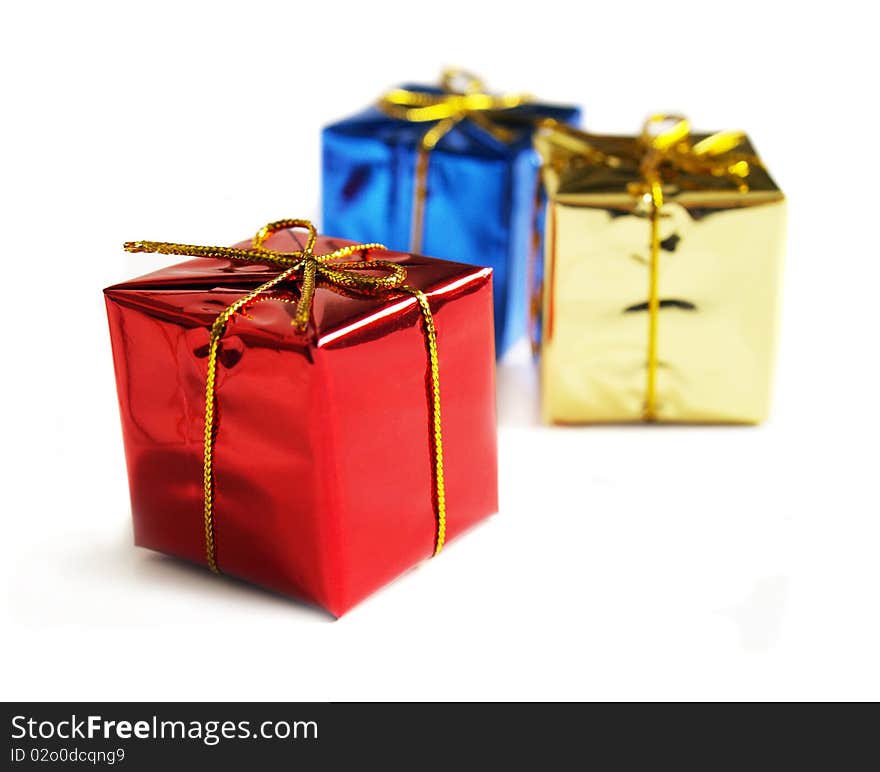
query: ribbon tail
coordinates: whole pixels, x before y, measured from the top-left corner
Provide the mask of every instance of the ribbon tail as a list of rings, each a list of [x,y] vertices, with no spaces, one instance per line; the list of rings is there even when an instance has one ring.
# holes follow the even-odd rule
[[[441,121],[426,132],[423,136],[418,148],[416,158],[410,240],[410,252],[419,254],[422,250],[424,231],[424,214],[428,190],[429,153],[436,147],[437,143],[463,119],[465,115],[459,115]]]
[[[307,328],[316,285],[318,265],[314,259],[307,259],[303,267],[302,287],[300,297],[296,307],[293,323],[299,332],[304,332]]]
[[[421,145],[417,151],[415,171],[410,240],[410,253],[421,253],[422,249],[424,229],[424,211],[427,195],[427,181],[429,161],[429,150]]]
[[[646,393],[643,419],[650,422],[657,421],[656,384],[658,361],[659,286],[659,257],[660,249],[659,228],[660,210],[663,204],[662,183],[658,180],[653,180],[650,186],[651,201],[650,232],[649,292],[648,309],[648,333]]]
[[[217,403],[216,394],[217,360],[220,341],[232,316],[254,300],[260,295],[288,278],[298,269],[294,265],[258,287],[229,306],[217,316],[211,327],[205,386],[205,413],[204,428],[203,475],[204,529],[206,562],[213,573],[220,573],[216,555],[214,503],[215,489],[214,464],[214,446],[219,424],[219,420],[216,409]]]
[[[431,440],[434,458],[433,466],[435,515],[436,521],[435,541],[433,556],[439,554],[444,545],[446,537],[446,506],[441,411],[439,359],[436,330],[433,316],[427,296],[423,291],[410,287],[403,288],[417,299],[422,314],[428,359],[430,380],[430,397],[429,401],[432,427]]]

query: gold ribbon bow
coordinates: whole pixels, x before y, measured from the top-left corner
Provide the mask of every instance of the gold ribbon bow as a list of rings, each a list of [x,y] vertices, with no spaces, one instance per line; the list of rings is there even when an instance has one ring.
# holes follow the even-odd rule
[[[685,118],[677,115],[655,114],[645,121],[638,139],[618,139],[615,153],[606,153],[596,146],[593,136],[554,121],[544,121],[543,126],[563,148],[589,163],[616,168],[629,164],[636,164],[642,180],[629,186],[630,192],[641,197],[650,208],[650,254],[649,263],[648,338],[646,393],[643,415],[645,421],[657,420],[656,380],[658,367],[659,275],[659,260],[660,248],[659,223],[664,202],[664,186],[675,185],[682,174],[722,177],[730,181],[741,194],[749,191],[748,176],[753,168],[763,165],[755,154],[734,152],[746,138],[742,131],[722,131],[692,142],[690,122]]]
[[[216,556],[214,507],[215,487],[213,456],[218,424],[216,386],[217,359],[220,341],[230,319],[277,285],[294,278],[300,278],[300,295],[291,324],[301,333],[307,329],[316,286],[324,286],[340,294],[378,295],[395,291],[406,292],[416,297],[423,317],[431,381],[430,406],[434,457],[433,473],[436,526],[434,556],[440,552],[445,541],[446,515],[440,406],[439,361],[433,315],[425,292],[405,285],[406,268],[387,260],[367,260],[335,262],[359,253],[364,255],[374,249],[386,249],[382,244],[374,243],[349,245],[322,255],[313,254],[318,232],[310,221],[302,219],[285,219],[270,223],[257,232],[249,249],[203,246],[147,241],[128,242],[123,245],[126,251],[231,260],[275,266],[284,270],[225,308],[215,319],[211,326],[206,375],[203,470],[204,494],[204,526],[207,564],[213,572],[220,573]],[[275,232],[293,228],[305,229],[308,233],[306,245],[301,251],[281,252],[265,249],[264,242]],[[365,272],[383,271],[385,275],[377,276]]]
[[[507,143],[514,139],[514,133],[496,122],[498,113],[534,101],[529,94],[494,95],[487,92],[483,81],[472,74],[460,69],[447,69],[442,74],[440,86],[443,93],[404,89],[392,89],[379,99],[378,106],[388,115],[399,120],[434,123],[420,139],[416,162],[413,209],[411,230],[410,251],[419,252],[422,248],[429,156],[440,140],[460,122],[468,119],[499,141]]]

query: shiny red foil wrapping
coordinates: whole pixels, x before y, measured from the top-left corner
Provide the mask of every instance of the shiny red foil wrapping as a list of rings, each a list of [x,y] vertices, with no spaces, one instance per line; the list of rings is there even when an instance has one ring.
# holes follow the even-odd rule
[[[399,293],[367,298],[343,296],[326,287],[317,289],[308,331],[301,335],[291,324],[293,305],[276,299],[296,300],[298,288],[283,285],[230,320],[220,346],[216,393],[219,417],[214,456],[216,558],[222,572],[319,604],[337,617],[373,591],[432,554],[436,532],[427,353],[421,314],[414,296]],[[195,259],[105,289],[137,544],[206,565],[203,507],[203,446],[206,361],[211,323],[224,308],[279,272],[277,267],[215,259]],[[491,270],[401,253],[373,251],[370,257],[396,261],[407,268],[407,283],[426,292],[435,318],[439,353],[448,540],[497,510],[497,468]],[[291,251],[303,248],[304,235],[283,230],[266,241],[270,250]],[[320,255],[352,242],[320,236],[314,252]]]

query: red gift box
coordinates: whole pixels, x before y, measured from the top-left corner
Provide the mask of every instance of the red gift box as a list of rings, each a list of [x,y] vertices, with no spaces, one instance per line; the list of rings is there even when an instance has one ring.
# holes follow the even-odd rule
[[[207,529],[205,474],[206,385],[212,326],[220,313],[284,270],[269,263],[202,257],[105,289],[129,479],[136,544],[203,564],[215,562],[220,571],[321,605],[337,617],[379,587],[434,553],[442,537],[438,524],[436,449],[432,420],[432,382],[425,317],[413,290],[424,292],[434,321],[439,369],[446,540],[498,510],[491,269],[372,248],[361,259],[389,261],[405,269],[405,288],[367,296],[318,282],[307,327],[301,331],[291,324],[304,285],[300,274],[261,293],[229,318],[217,343],[212,434],[212,521]],[[301,231],[288,229],[273,233],[263,245],[276,253],[303,252],[308,242]],[[319,236],[313,252],[320,256],[352,243]],[[205,546],[213,533],[213,552]]]

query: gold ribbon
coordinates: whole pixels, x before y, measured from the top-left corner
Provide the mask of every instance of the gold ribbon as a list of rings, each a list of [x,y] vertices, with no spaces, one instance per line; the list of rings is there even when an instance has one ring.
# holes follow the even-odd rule
[[[752,155],[732,153],[745,140],[745,133],[738,131],[728,131],[715,133],[695,143],[691,142],[691,129],[689,121],[685,117],[656,114],[645,120],[639,141],[645,152],[639,165],[644,182],[643,195],[650,197],[650,249],[648,317],[649,321],[646,388],[644,421],[657,421],[657,401],[656,386],[658,363],[659,292],[660,214],[664,202],[663,191],[664,181],[672,179],[681,172],[725,177],[734,183],[738,191],[747,192],[749,188],[746,180],[753,164],[761,163]]]
[[[587,162],[617,168],[629,161],[637,164],[642,181],[629,185],[629,190],[650,205],[650,245],[646,392],[643,416],[644,421],[657,421],[657,402],[658,336],[660,300],[659,295],[659,262],[660,246],[659,223],[664,202],[664,186],[675,183],[681,174],[706,175],[728,179],[742,194],[749,191],[748,177],[752,168],[763,165],[755,154],[734,152],[746,138],[742,131],[721,131],[693,143],[690,124],[686,118],[677,115],[655,114],[645,121],[640,136],[634,141],[619,141],[620,154],[602,152],[591,140],[594,136],[553,121],[546,121],[542,124],[562,146]]]
[[[211,327],[206,376],[203,468],[205,549],[208,566],[215,574],[220,572],[216,558],[214,505],[215,483],[213,456],[218,427],[216,385],[217,360],[220,341],[230,319],[277,285],[294,278],[301,279],[300,295],[291,324],[301,333],[307,328],[316,287],[323,286],[341,294],[351,293],[370,296],[399,291],[416,296],[423,318],[431,381],[430,407],[432,428],[434,493],[436,525],[434,556],[442,550],[446,533],[446,512],[440,404],[439,359],[433,315],[425,292],[405,284],[406,268],[386,260],[367,260],[334,262],[358,253],[365,254],[374,249],[385,249],[381,244],[373,243],[349,245],[322,255],[313,254],[318,232],[310,221],[302,219],[285,219],[265,225],[255,236],[249,249],[203,246],[147,241],[128,242],[123,245],[126,251],[231,260],[267,264],[284,270],[225,308],[215,319]],[[266,249],[263,245],[273,233],[290,228],[305,229],[308,233],[306,245],[301,251],[281,252]],[[369,275],[370,271],[383,271],[385,276]]]
[[[511,130],[497,123],[498,113],[523,105],[534,100],[529,94],[515,94],[495,95],[488,93],[482,80],[464,70],[449,68],[442,73],[440,86],[443,94],[407,89],[392,89],[379,99],[378,106],[388,115],[399,120],[434,123],[421,138],[417,152],[411,229],[410,252],[420,252],[422,248],[429,156],[440,140],[460,122],[467,119],[501,142],[510,143],[516,136]]]

